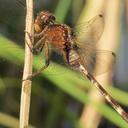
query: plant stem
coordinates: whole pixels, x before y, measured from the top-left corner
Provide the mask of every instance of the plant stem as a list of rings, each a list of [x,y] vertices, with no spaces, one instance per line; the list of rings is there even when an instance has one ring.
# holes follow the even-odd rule
[[[31,87],[32,81],[28,80],[24,80],[26,81],[22,81],[22,87],[21,96],[20,113],[20,128],[28,128],[29,120],[29,113],[30,103],[31,91]],[[25,57],[24,68],[23,75],[23,79],[25,79],[30,75],[32,74],[32,64],[33,56],[30,50],[30,49],[27,44],[32,45],[32,43],[27,34],[26,32],[25,34],[25,42],[26,42],[28,43],[26,43],[25,44]],[[32,25],[33,21],[33,0],[26,0],[26,22],[25,31],[29,33],[30,33],[31,36],[33,33]]]

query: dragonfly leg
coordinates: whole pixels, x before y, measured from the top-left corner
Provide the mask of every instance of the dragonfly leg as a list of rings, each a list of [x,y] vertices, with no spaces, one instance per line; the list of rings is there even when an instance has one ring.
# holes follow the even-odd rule
[[[28,46],[31,52],[33,53],[33,43],[31,46],[26,40],[25,42]],[[31,42],[32,42],[32,38],[30,34],[27,32],[26,32]]]
[[[48,29],[48,27],[45,27],[42,31],[42,32],[34,34],[34,38],[39,38],[43,36],[44,34]]]
[[[67,61],[68,65],[69,63],[68,53],[64,51],[63,50],[63,56],[66,63]]]
[[[36,72],[26,78],[25,80],[30,80],[34,77],[38,75],[49,66],[49,52],[48,43],[45,42],[44,48],[45,50],[45,65]],[[24,80],[23,79],[23,81],[24,81]]]
[[[37,33],[33,35],[30,35],[30,33],[26,31],[24,32],[27,33],[27,34],[32,42],[32,37],[37,38],[42,37],[44,33],[48,30],[48,27],[46,27],[39,33]]]
[[[43,41],[45,38],[45,33],[47,29],[47,26],[42,32],[38,34],[34,34],[34,38],[38,38],[36,37],[40,38],[39,37],[41,38],[36,42],[34,44],[33,43],[31,47],[30,44],[27,43],[27,40],[26,42],[32,53],[35,51],[38,51],[36,52],[40,53],[42,49],[41,44],[45,45],[44,44]],[[26,32],[28,36],[32,43],[32,36],[27,32]],[[38,48],[41,47],[41,49]]]
[[[36,52],[40,53],[44,45],[45,41],[44,42],[45,36],[44,36],[40,39],[34,44],[32,46],[29,44],[28,44],[27,40],[26,42],[32,53],[34,53],[34,51],[38,51]],[[28,37],[29,35],[30,41],[32,39],[29,33],[27,31]],[[41,49],[40,50],[40,48],[41,48]]]
[[[32,51],[36,51],[36,52],[40,53],[43,48],[45,44],[45,36],[44,36],[36,42],[35,43],[33,46]]]

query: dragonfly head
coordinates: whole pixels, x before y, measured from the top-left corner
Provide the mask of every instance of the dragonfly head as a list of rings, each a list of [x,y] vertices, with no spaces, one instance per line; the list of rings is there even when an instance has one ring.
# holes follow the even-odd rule
[[[53,24],[54,24],[55,20],[55,16],[51,13],[47,11],[43,11],[39,13],[38,13],[34,23],[34,28],[36,32],[41,32],[45,27],[50,25]]]

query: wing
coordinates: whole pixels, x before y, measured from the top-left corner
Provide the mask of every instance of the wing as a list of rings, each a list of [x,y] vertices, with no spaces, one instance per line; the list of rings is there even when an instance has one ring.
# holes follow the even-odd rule
[[[73,34],[76,38],[77,40],[80,44],[81,45],[85,45],[83,44],[90,42],[88,43],[92,42],[94,44],[99,40],[103,32],[104,24],[104,19],[102,15],[97,15],[90,20],[89,21],[78,24],[74,29],[73,27]]]
[[[103,16],[102,15],[98,15],[96,16],[87,22],[77,25],[73,31],[74,36],[77,43],[80,49],[78,49],[78,52],[81,58],[83,66],[91,73],[93,73],[95,68],[96,64],[101,65],[101,63],[105,63],[108,64],[109,60],[108,58],[115,59],[115,57],[112,51],[98,50],[97,47],[98,42],[103,32],[104,24]],[[100,74],[105,72],[112,68],[111,64],[109,67],[104,67],[104,69],[100,71],[97,72],[97,74]],[[102,58],[100,57],[102,54]]]

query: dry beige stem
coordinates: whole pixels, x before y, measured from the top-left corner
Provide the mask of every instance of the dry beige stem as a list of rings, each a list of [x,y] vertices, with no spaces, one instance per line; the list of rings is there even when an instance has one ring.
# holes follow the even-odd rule
[[[106,3],[104,3],[103,4],[103,0],[101,1],[97,1],[93,0],[93,2],[94,2],[90,8],[90,11],[88,8],[87,13],[86,15],[85,13],[85,17],[89,17],[89,13],[92,17],[92,12],[95,16],[95,12],[99,12],[100,14],[99,8],[105,7],[106,4],[106,18],[105,15],[104,15],[106,23],[105,25],[104,32],[100,41],[99,44],[98,48],[100,49],[112,51],[116,51],[115,50],[117,47],[118,38],[119,30],[119,23],[120,11],[119,13],[120,8],[119,5],[122,4],[118,1],[120,0],[112,0],[104,1]],[[97,128],[99,124],[101,117],[101,116],[91,105],[87,105],[83,110],[83,112],[80,120],[84,128]],[[111,84],[110,78],[111,79],[112,72],[110,71],[111,72],[107,72],[101,75],[96,77],[97,81],[106,88],[106,86]],[[101,94],[100,96],[99,92],[94,88],[93,87],[89,94],[92,100],[95,100],[95,102],[104,102],[104,98]],[[101,70],[101,67],[109,67],[113,63],[111,58],[107,57],[108,63],[105,65],[104,61],[102,64],[104,65],[97,65],[96,67],[96,71]],[[97,5],[98,11],[94,10],[93,5]],[[93,8],[93,12],[91,11]],[[103,10],[100,12],[104,12]],[[98,5],[99,3],[99,7]],[[102,59],[102,56],[101,57]]]
[[[31,86],[32,82],[29,80],[25,80],[27,81],[23,81],[22,84],[21,100],[20,109],[20,128],[28,128],[29,120],[29,114],[30,102],[31,90]],[[32,60],[33,56],[27,44],[25,43],[25,60],[24,64],[23,79],[28,78],[26,77],[32,74]],[[33,15],[33,0],[26,0],[26,7],[27,5],[26,10],[27,8],[26,17],[26,26],[25,30],[32,35],[33,29],[32,31]],[[31,45],[32,42],[30,40],[27,34],[25,34],[25,42],[27,41],[27,43]]]
[[[100,0],[99,1],[93,0],[88,0],[86,5],[85,6],[79,19],[78,24],[81,22],[88,21],[88,19],[90,19],[95,16],[101,14],[103,14],[104,4],[105,4],[104,2],[106,1]],[[81,122],[83,128],[96,128],[98,125],[100,121],[101,117],[101,115],[90,105],[88,105],[84,107],[82,114],[80,118],[80,122]],[[91,90],[89,96],[89,97],[97,102],[102,102],[102,98],[103,100],[102,96],[100,96],[98,91],[95,88]]]

